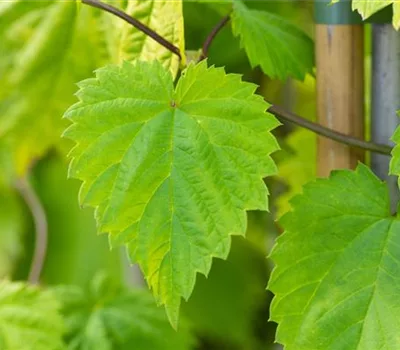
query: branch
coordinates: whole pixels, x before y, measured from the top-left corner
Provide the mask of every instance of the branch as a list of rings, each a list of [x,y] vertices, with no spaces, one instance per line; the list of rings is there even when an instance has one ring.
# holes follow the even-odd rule
[[[33,188],[27,180],[28,179],[21,179],[16,183],[16,187],[31,212],[34,221],[35,229],[35,240],[33,256],[31,265],[28,277],[28,281],[33,284],[38,284],[39,282],[45,259],[47,250],[48,236],[48,228],[46,214],[39,198]]]
[[[277,106],[271,106],[268,111],[283,120],[291,122],[297,125],[312,131],[320,135],[344,144],[369,151],[386,155],[391,155],[392,147],[387,145],[372,143],[374,142],[365,141],[352,136],[346,135],[341,133],[325,127],[319,124],[309,121],[295,114],[285,110],[281,107]]]
[[[217,24],[212,30],[206,39],[203,45],[202,49],[202,53],[199,59],[199,61],[203,60],[208,57],[208,52],[211,45],[213,41],[217,35],[229,21],[230,19],[230,14],[228,14],[220,20]]]
[[[180,49],[170,42],[161,36],[141,22],[115,7],[97,0],[82,0],[82,3],[86,4],[110,13],[124,20],[136,28],[150,37],[164,47],[176,55],[181,59]]]

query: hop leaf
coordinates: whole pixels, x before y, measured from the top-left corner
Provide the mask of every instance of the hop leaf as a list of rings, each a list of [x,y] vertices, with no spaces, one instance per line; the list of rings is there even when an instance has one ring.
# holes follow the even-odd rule
[[[144,61],[159,60],[165,68],[170,70],[173,75],[176,76],[180,63],[179,57],[161,45],[150,37],[119,18],[108,14],[103,16],[103,20],[105,21],[104,32],[107,38],[107,46],[112,62],[116,63],[120,63],[125,60],[133,62],[134,60],[139,59]],[[182,0],[130,0],[119,6],[123,11],[143,23],[180,49],[181,54],[184,55],[184,33]],[[110,3],[115,6],[115,0]],[[185,63],[184,56],[181,63]]]
[[[174,89],[171,74],[158,63],[138,62],[134,64],[126,63],[121,67],[111,66],[98,70],[95,78],[80,82],[79,102],[66,112],[66,116],[74,123],[65,133],[78,143],[71,153],[70,176],[84,180],[80,193],[80,202],[95,207],[100,232],[109,232],[112,244],[127,243],[131,258],[139,263],[159,303],[165,304],[171,322],[176,326],[181,297],[188,298],[193,289],[197,272],[208,274],[213,257],[226,258],[230,247],[230,235],[244,235],[246,227],[246,210],[267,209],[267,189],[262,178],[275,173],[275,166],[269,154],[277,149],[277,142],[269,131],[279,125],[274,117],[265,112],[268,106],[261,97],[254,95],[255,85],[241,82],[239,75],[226,75],[222,68],[207,68],[206,62],[189,66]]]
[[[369,18],[386,7],[392,6],[393,12],[392,24],[397,31],[400,27],[400,3],[395,0],[352,0],[352,9],[358,11],[364,20]],[[332,0],[332,3],[336,3],[344,0]]]
[[[234,10],[232,16],[232,26],[234,35],[241,37],[241,45],[245,50],[252,66],[260,66],[264,73],[273,78],[284,79],[290,76],[303,80],[306,74],[312,71],[314,63],[314,53],[312,40],[295,26],[286,21],[280,16],[264,11],[248,9],[240,0],[234,0]]]
[[[4,3],[0,8],[0,16],[2,20],[0,24],[0,73],[1,78],[0,95],[0,136],[10,147],[14,164],[18,175],[24,174],[33,160],[41,156],[60,141],[60,135],[65,126],[61,118],[63,112],[73,101],[75,82],[88,76],[101,61],[97,43],[98,29],[92,10],[85,6],[77,17],[77,7],[74,1],[29,1],[18,0]]]
[[[129,350],[133,349],[142,350],[191,350],[194,341],[188,329],[182,326],[178,333],[172,329],[163,311],[157,308],[153,299],[149,293],[141,290],[125,290],[105,275],[99,274],[95,278],[87,290],[71,286],[56,287],[55,291],[63,306],[62,312],[66,320],[67,328],[66,338],[69,349],[102,350]]]
[[[352,0],[352,6],[353,10],[357,10],[365,20],[382,9],[390,5],[394,6],[393,7],[393,24],[397,31],[400,27],[400,4],[398,1],[390,0]]]
[[[22,283],[13,283],[2,281],[0,284],[0,349],[5,350],[57,350],[65,348],[62,341],[63,325],[63,321],[58,311],[59,305],[53,294],[48,291],[43,291],[36,287],[28,286]]]
[[[275,295],[271,308],[272,319],[279,323],[276,340],[284,344],[286,350],[331,350],[336,349],[357,350],[396,349],[400,348],[398,329],[400,325],[399,303],[400,277],[399,271],[400,259],[399,241],[400,237],[400,222],[398,217],[392,217],[389,210],[390,205],[386,186],[364,165],[359,165],[356,171],[334,171],[329,179],[320,179],[305,186],[303,194],[292,199],[293,210],[282,218],[281,223],[286,231],[279,239],[272,253],[272,259],[276,265],[269,283],[269,287]]]

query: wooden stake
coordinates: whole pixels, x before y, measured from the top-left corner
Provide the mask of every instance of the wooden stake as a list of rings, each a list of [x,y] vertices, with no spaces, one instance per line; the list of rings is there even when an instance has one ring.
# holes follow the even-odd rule
[[[364,69],[363,26],[358,24],[316,24],[316,54],[317,78],[318,120],[320,124],[349,135],[364,138]],[[356,168],[358,161],[364,161],[363,152],[325,138],[318,137],[318,161],[317,172],[319,176],[328,176],[333,169],[348,168]]]

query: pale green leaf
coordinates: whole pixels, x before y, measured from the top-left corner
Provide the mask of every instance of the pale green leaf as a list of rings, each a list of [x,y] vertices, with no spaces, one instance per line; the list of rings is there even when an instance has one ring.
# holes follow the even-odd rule
[[[359,165],[356,171],[345,170],[333,172],[329,179],[320,179],[305,186],[303,194],[292,199],[293,210],[280,220],[286,231],[279,239],[272,253],[272,259],[276,265],[269,283],[269,287],[275,295],[271,308],[272,319],[278,323],[277,341],[284,344],[286,350],[369,350],[386,349],[395,350],[400,348],[400,304],[398,296],[400,292],[400,252],[399,248],[400,232],[400,222],[398,217],[391,216],[388,192],[386,186],[365,165]]]
[[[176,76],[180,65],[179,57],[161,45],[153,39],[135,28],[131,25],[114,16],[107,14],[102,17],[105,22],[104,29],[104,33],[107,37],[107,47],[112,63],[120,63],[125,60],[132,62],[137,59],[145,61],[150,61],[156,59],[160,61],[166,69],[170,69],[173,75]],[[181,54],[184,55],[184,28],[183,19],[182,0],[129,0],[119,6],[123,11],[146,25],[157,33],[180,49]],[[183,57],[182,65],[185,63],[185,58]],[[115,0],[110,3],[115,6]]]
[[[69,109],[65,115],[74,123],[64,134],[78,143],[71,152],[72,160],[69,174],[84,181],[80,193],[80,202],[95,207],[100,232],[110,232],[112,244],[123,243],[127,244],[131,258],[138,262],[159,303],[165,304],[171,322],[176,326],[181,297],[188,299],[193,289],[197,272],[208,274],[213,257],[226,258],[229,252],[231,235],[244,235],[246,228],[246,210],[268,209],[267,190],[262,178],[275,173],[275,166],[269,154],[279,147],[270,131],[278,125],[276,119],[266,112],[268,105],[261,96],[254,95],[256,85],[242,82],[239,75],[226,74],[222,68],[207,68],[207,62],[188,66],[174,89],[172,77],[158,62],[148,63],[138,61],[134,64],[126,63],[121,66],[110,66],[98,70],[95,78],[81,82],[78,96],[81,101]]]
[[[32,162],[60,140],[60,134],[65,126],[60,119],[66,107],[71,104],[76,82],[90,75],[94,68],[99,64],[98,31],[92,9],[82,6],[78,17],[75,1],[34,1],[14,0],[0,7],[0,75],[1,79],[0,94],[0,138],[7,142],[12,150],[12,156],[18,175],[24,174]]]
[[[59,305],[53,294],[48,291],[44,291],[36,287],[26,285],[23,283],[13,283],[5,281],[0,281],[0,349],[5,350],[58,350],[64,348],[62,337],[64,329],[63,321],[58,311]]]
[[[232,25],[234,36],[240,36],[241,41],[241,45],[245,50],[252,66],[260,66],[264,73],[272,78],[284,79],[290,76],[298,79],[303,80],[307,73],[311,73],[314,63],[314,53],[312,40],[295,26],[288,22],[281,16],[265,11],[249,9],[239,0],[235,0],[232,16]]]
[[[97,275],[87,290],[70,286],[56,288],[56,293],[63,305],[62,310],[67,326],[66,339],[69,350],[186,350],[193,349],[194,340],[187,327],[181,327],[179,332],[174,331],[169,324],[164,312],[156,306],[154,300],[148,292],[140,290],[126,290],[105,276]]]
[[[393,7],[393,24],[396,29],[400,29],[400,2],[396,0],[352,0],[352,6],[353,10],[357,10],[360,13],[364,20],[370,17],[382,9],[390,5],[394,6]]]
[[[393,5],[393,25],[397,31],[400,27],[400,2],[393,0],[352,0],[352,6],[353,10],[357,10],[365,21],[367,19],[381,10],[388,6]],[[341,0],[332,0],[333,5]]]

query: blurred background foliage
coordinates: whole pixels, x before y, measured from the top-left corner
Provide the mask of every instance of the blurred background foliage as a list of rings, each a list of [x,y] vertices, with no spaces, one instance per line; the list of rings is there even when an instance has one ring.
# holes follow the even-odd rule
[[[271,213],[249,212],[247,239],[234,238],[231,252],[227,261],[215,260],[209,277],[199,276],[193,295],[183,306],[182,314],[195,339],[189,341],[193,349],[203,350],[239,350],[278,349],[274,342],[275,325],[267,320],[271,295],[265,290],[271,269],[270,264],[266,258],[274,240],[281,231],[274,220],[290,209],[289,199],[296,193],[300,192],[303,184],[315,176],[315,134],[285,124],[276,130],[282,150],[274,155],[279,167],[279,174],[274,178],[267,180],[271,194]],[[106,235],[97,236],[92,210],[80,208],[77,201],[79,181],[67,179],[67,158],[61,143],[32,165],[31,180],[43,204],[47,217],[49,229],[49,239],[48,252],[42,277],[43,284],[48,286],[63,285],[73,285],[88,289],[94,276],[100,272],[113,276],[114,283],[145,294],[146,303],[152,300],[138,269],[129,265],[123,250],[110,251]],[[315,80],[309,74],[303,82],[289,79],[285,81],[271,80],[258,69],[252,69],[238,41],[227,25],[214,42],[209,53],[210,64],[225,66],[227,71],[243,74],[245,80],[253,82],[260,86],[259,91],[269,103],[278,104],[311,120],[315,119]],[[26,279],[31,261],[34,236],[33,222],[29,211],[10,181],[10,162],[7,150],[0,146],[0,160],[2,168],[0,179],[0,276],[20,280]],[[184,0],[184,9],[186,48],[190,50],[198,50],[213,27],[229,10],[230,4]],[[284,17],[313,37],[313,16],[311,3],[302,1],[279,2],[273,1],[253,1],[247,3],[249,7],[268,10]],[[81,327],[91,326],[101,329],[113,326],[96,325],[100,316],[81,316]],[[71,305],[84,309],[92,301],[83,301],[85,295],[80,295]],[[106,303],[103,312],[112,310],[112,306]],[[62,294],[67,299],[75,292],[70,291]],[[158,312],[164,310],[151,308],[151,315]],[[118,298],[126,292],[114,291]],[[90,342],[90,335],[86,335],[85,341]],[[155,345],[150,350],[158,349],[160,345]],[[137,345],[136,349],[145,349]]]

